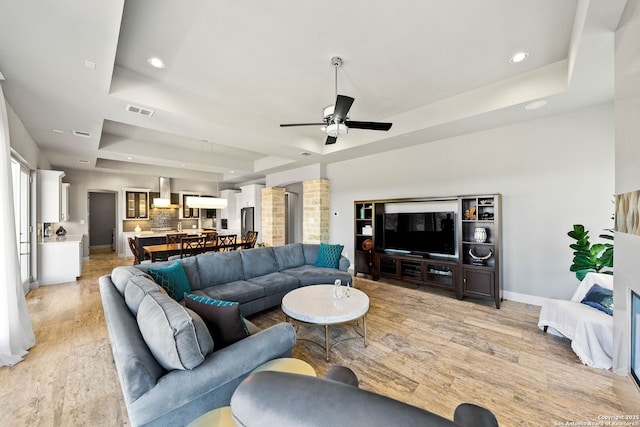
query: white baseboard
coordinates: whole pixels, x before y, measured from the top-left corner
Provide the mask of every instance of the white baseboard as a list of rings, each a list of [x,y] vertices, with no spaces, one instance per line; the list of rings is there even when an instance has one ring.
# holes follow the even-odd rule
[[[519,293],[508,291],[503,291],[503,297],[505,300],[509,300],[527,304],[541,306],[543,302],[548,298],[531,295]]]

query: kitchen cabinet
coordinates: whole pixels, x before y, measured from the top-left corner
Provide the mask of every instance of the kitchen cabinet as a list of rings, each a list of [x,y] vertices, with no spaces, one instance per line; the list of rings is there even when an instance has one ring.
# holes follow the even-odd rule
[[[70,212],[69,208],[70,192],[70,183],[61,183],[61,221],[70,221]]]
[[[124,214],[124,218],[128,220],[133,219],[149,219],[149,190],[145,189],[124,189],[124,201],[123,205],[125,210]]]
[[[200,210],[197,208],[190,208],[187,204],[187,197],[200,196],[200,194],[193,192],[179,192],[180,200],[180,210],[179,219],[198,219],[200,216]]]
[[[63,237],[48,237],[43,239],[38,244],[38,281],[40,285],[49,285],[76,281],[76,277],[80,277],[82,272],[83,252],[83,235],[68,235]]]
[[[67,220],[63,218],[62,199],[62,179],[65,175],[64,171],[46,170],[37,170],[37,187],[38,201],[37,212],[38,222],[47,223],[55,223]],[[65,214],[68,215],[68,208]]]

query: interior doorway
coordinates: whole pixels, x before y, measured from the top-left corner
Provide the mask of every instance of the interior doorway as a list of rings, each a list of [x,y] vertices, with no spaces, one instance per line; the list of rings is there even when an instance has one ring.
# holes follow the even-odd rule
[[[116,221],[116,193],[105,191],[88,191],[89,233],[89,250],[107,250],[116,251],[115,243]]]
[[[302,183],[296,183],[285,186],[285,244],[291,243],[302,242],[303,230],[303,213],[302,197],[299,196],[302,194]]]

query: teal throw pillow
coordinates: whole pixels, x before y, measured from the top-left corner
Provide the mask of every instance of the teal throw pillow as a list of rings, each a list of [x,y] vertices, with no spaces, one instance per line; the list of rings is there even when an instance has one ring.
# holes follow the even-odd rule
[[[248,329],[240,312],[239,303],[220,300],[203,296],[191,294],[184,294],[185,306],[198,314],[203,320],[207,326],[214,342],[214,350],[218,350],[234,343],[250,335]]]
[[[343,249],[343,245],[331,245],[320,243],[320,246],[315,264],[314,265],[318,267],[333,268],[337,269],[339,266],[339,262],[341,254]]]
[[[595,283],[589,290],[584,299],[580,302],[597,309],[609,315],[613,315],[613,291],[609,289],[603,287]]]
[[[170,297],[177,301],[181,301],[183,298],[185,293],[190,293],[191,289],[188,277],[181,263],[176,262],[166,267],[152,268],[149,269],[149,273],[156,283],[165,289]]]

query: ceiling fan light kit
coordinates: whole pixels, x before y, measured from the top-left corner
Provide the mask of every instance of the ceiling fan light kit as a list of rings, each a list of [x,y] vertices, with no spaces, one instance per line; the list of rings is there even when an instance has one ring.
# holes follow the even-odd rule
[[[326,131],[327,135],[334,137],[336,137],[339,135],[347,134],[348,130],[347,126],[341,123],[332,123],[327,126]]]
[[[333,57],[330,62],[334,68],[335,74],[335,86],[336,100],[335,104],[327,106],[323,110],[323,123],[311,123],[281,124],[280,127],[307,126],[322,126],[322,130],[328,135],[324,145],[333,144],[337,142],[337,137],[348,133],[348,128],[383,131],[387,131],[391,128],[392,123],[375,122],[353,121],[349,120],[348,113],[355,99],[348,96],[338,94],[337,87],[337,70],[343,64],[343,60],[339,57]]]

